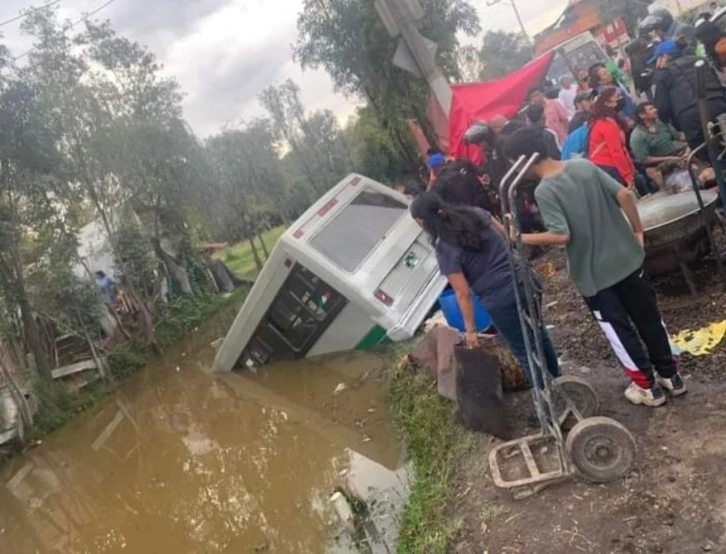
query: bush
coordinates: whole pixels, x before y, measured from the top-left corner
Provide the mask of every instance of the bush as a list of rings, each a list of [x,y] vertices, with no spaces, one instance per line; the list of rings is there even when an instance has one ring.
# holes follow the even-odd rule
[[[38,410],[34,422],[32,437],[44,436],[61,427],[76,415],[90,408],[101,398],[108,394],[109,388],[105,382],[99,380],[89,385],[77,393],[68,391],[66,387],[60,383],[39,380],[34,383],[33,389],[38,403]]]

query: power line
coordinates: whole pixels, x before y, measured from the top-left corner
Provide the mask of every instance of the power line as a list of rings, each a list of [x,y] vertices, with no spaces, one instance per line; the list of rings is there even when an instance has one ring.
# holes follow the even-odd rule
[[[92,11],[86,14],[80,19],[71,24],[70,24],[63,28],[63,32],[70,30],[79,24],[87,20],[91,17],[115,2],[117,0],[109,0]],[[19,55],[13,58],[11,63],[15,63],[16,61],[32,52],[36,47],[32,47]]]
[[[29,8],[19,15],[17,16],[2,22],[0,22],[0,27],[2,27],[19,20],[24,18],[33,13],[44,9],[60,3],[62,0],[54,0],[42,6]]]
[[[512,8],[520,26],[521,32],[529,44],[531,45],[532,43],[528,33],[526,29],[520,12],[514,0],[487,0],[487,6],[491,7],[492,6],[497,5],[501,3],[505,3],[509,4]]]

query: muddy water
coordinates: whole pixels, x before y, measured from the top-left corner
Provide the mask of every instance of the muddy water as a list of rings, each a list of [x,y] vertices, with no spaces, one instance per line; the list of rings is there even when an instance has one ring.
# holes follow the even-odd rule
[[[382,361],[370,355],[350,355],[313,363],[282,364],[257,373],[207,374],[213,353],[208,344],[220,333],[219,329],[199,334],[185,349],[170,353],[162,362],[138,374],[111,397],[46,440],[41,446],[9,462],[0,472],[0,552],[18,554],[52,552],[68,554],[131,553],[243,553],[394,552],[396,519],[403,501],[407,473],[400,461],[402,454],[386,414],[380,380]],[[338,486],[371,501],[372,520],[357,547],[338,522],[328,498]]]

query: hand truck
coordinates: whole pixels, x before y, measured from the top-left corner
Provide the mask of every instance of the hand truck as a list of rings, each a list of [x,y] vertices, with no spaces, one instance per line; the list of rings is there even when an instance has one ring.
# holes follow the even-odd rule
[[[515,286],[516,303],[533,379],[533,400],[541,429],[539,433],[510,441],[497,446],[490,452],[489,461],[495,485],[512,491],[515,498],[523,498],[535,494],[547,486],[567,478],[577,471],[590,482],[604,483],[620,479],[630,471],[636,459],[636,443],[632,434],[621,424],[613,419],[597,416],[599,406],[596,392],[586,380],[575,376],[552,377],[547,369],[541,333],[543,321],[540,297],[531,271],[523,271],[523,287]],[[519,158],[500,183],[500,199],[507,237],[515,236],[508,243],[510,265],[513,275],[517,275],[517,265],[521,264],[527,270],[521,237],[522,231],[516,202],[518,188],[528,171],[539,158],[536,153],[528,159],[524,156]]]

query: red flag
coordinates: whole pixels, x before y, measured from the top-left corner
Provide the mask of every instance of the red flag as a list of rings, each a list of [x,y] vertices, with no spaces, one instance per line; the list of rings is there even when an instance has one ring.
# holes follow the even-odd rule
[[[478,148],[467,148],[463,141],[464,134],[471,124],[477,121],[488,121],[498,114],[510,118],[514,117],[524,103],[531,88],[542,83],[555,55],[553,51],[534,60],[522,68],[504,77],[488,82],[456,85],[452,86],[453,99],[449,119],[449,133],[450,155],[457,157],[465,157],[481,163],[481,155]]]

